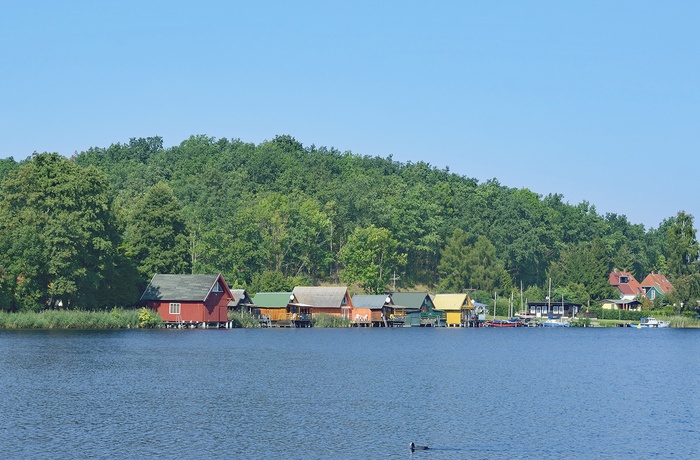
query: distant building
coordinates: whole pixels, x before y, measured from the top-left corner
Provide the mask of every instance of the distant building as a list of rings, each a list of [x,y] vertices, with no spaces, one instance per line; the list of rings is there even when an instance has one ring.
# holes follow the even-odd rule
[[[640,283],[644,291],[647,298],[652,301],[656,299],[657,297],[667,295],[673,288],[673,286],[664,275],[659,272],[652,272],[646,276],[646,278]]]
[[[302,305],[309,308],[310,313],[314,315],[320,313],[351,319],[352,317],[353,303],[346,287],[330,287],[316,286],[312,287],[296,286],[293,291],[294,298],[297,304]]]
[[[435,309],[445,313],[445,324],[449,327],[458,327],[466,324],[474,313],[475,308],[471,298],[466,294],[462,293],[460,294],[436,294],[433,299]]]
[[[620,298],[623,299],[631,300],[638,296],[644,296],[644,291],[641,285],[632,274],[624,270],[620,271],[616,269],[609,274],[609,283],[620,292]]]
[[[155,274],[140,299],[146,302],[148,307],[156,311],[166,323],[193,323],[197,324],[226,323],[228,318],[228,304],[233,300],[233,296],[221,274],[215,275],[189,275],[167,274]]]
[[[607,310],[619,310],[636,311],[641,310],[642,304],[640,301],[632,299],[606,299],[601,302],[602,309]]]
[[[253,302],[251,298],[245,289],[231,289],[231,291],[233,298],[228,305],[229,310],[236,311],[241,311],[245,312],[250,313],[253,306]]]

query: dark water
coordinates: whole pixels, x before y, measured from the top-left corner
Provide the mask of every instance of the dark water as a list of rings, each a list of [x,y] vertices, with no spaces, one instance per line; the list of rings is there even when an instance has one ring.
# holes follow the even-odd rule
[[[581,329],[406,329],[367,329],[99,331],[0,331],[0,458],[364,458],[473,459],[563,458],[700,458],[700,330]],[[409,454],[409,441],[431,446],[431,450]]]

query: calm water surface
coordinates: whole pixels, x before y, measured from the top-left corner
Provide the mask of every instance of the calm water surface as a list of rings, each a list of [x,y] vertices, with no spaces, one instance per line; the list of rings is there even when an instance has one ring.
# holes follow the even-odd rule
[[[412,458],[416,459],[621,458],[700,458],[700,330],[581,329],[372,329],[86,331],[0,331],[0,458]],[[431,446],[431,451],[409,453],[409,441]]]

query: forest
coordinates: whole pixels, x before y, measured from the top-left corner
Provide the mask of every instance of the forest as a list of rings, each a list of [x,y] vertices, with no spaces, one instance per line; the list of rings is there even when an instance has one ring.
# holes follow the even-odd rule
[[[355,292],[378,293],[396,291],[469,292],[477,300],[523,294],[530,300],[545,300],[550,278],[553,298],[588,304],[617,296],[607,282],[611,269],[626,269],[640,279],[653,270],[666,274],[676,289],[656,301],[692,312],[700,295],[700,261],[693,216],[679,210],[653,229],[629,222],[623,213],[599,215],[591,203],[568,204],[559,193],[541,196],[529,190],[510,188],[494,179],[482,182],[422,163],[401,163],[388,158],[364,156],[331,148],[303,145],[286,134],[258,144],[198,135],[166,149],[160,137],[139,138],[77,153],[69,159],[55,153],[37,153],[17,163],[12,157],[0,161],[0,309],[11,311],[53,308],[98,309],[136,305],[143,289],[154,273],[221,273],[231,286],[254,292],[291,290],[295,285],[346,284]]]

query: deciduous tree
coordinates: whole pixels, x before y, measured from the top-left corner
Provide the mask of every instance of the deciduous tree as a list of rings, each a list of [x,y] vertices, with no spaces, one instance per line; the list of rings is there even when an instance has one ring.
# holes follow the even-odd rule
[[[0,202],[0,265],[3,269],[4,282],[13,285],[16,303],[30,309],[56,306],[90,308],[101,306],[106,297],[105,284],[114,272],[119,237],[105,176],[94,167],[83,168],[57,154],[36,154],[14,172],[9,174],[2,183],[2,198]]]
[[[186,225],[182,215],[182,208],[180,202],[174,195],[171,188],[166,184],[161,182],[151,187],[146,193],[135,205],[128,222],[125,243],[126,253],[134,262],[143,279],[148,279],[157,273],[183,274],[189,270],[190,262]]]
[[[347,283],[358,283],[366,292],[376,294],[383,292],[388,284],[392,271],[406,264],[406,255],[398,252],[398,243],[388,229],[371,226],[366,228],[357,228],[351,235],[340,253],[340,258],[344,267],[341,272],[341,280]]]

